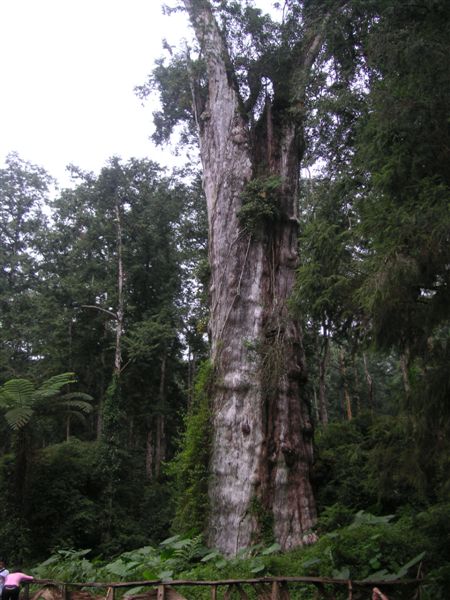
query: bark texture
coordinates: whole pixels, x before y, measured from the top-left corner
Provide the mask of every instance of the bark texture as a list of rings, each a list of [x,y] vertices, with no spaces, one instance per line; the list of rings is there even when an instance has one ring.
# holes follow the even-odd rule
[[[297,262],[297,184],[302,147],[297,123],[288,118],[282,118],[268,98],[264,112],[257,127],[250,128],[244,113],[225,45],[208,2],[201,0],[184,0],[207,64],[208,94],[202,105],[195,93],[193,104],[199,130],[204,189],[208,206],[209,236],[209,256],[211,271],[210,300],[210,333],[212,345],[212,360],[216,370],[213,404],[213,436],[211,465],[209,543],[229,555],[258,540],[264,527],[269,527],[284,550],[306,542],[316,516],[310,477],[312,457],[312,434],[309,413],[301,395],[304,372],[300,329],[288,313],[287,303],[293,284]],[[245,231],[239,219],[243,192],[250,179],[261,175],[279,176],[281,183],[278,194],[279,217],[256,236]]]
[[[328,424],[328,410],[326,392],[326,376],[329,357],[329,340],[326,329],[323,327],[324,333],[322,347],[320,348],[319,357],[319,419],[321,424],[326,427]]]

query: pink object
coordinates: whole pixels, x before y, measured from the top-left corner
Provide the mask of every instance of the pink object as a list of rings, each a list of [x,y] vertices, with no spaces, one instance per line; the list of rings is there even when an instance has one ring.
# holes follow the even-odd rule
[[[5,579],[4,584],[6,586],[18,586],[23,582],[28,581],[32,581],[33,577],[20,572],[15,572],[7,575]]]

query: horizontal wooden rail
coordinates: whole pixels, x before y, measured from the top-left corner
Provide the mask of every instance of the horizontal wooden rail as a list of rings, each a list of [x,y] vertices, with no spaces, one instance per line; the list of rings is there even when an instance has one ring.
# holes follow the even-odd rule
[[[259,584],[282,583],[298,583],[343,585],[348,586],[350,582],[355,586],[368,587],[379,586],[416,585],[423,584],[425,580],[411,579],[383,580],[379,579],[372,580],[368,579],[360,580],[324,577],[291,576],[286,576],[276,577],[269,577],[242,579],[206,580],[173,580],[169,579],[159,580],[132,581],[122,582],[88,582],[84,583],[74,582],[62,582],[53,580],[39,579],[35,579],[33,583],[44,585],[67,586],[78,588],[86,587],[97,588],[119,588],[136,587],[140,586],[144,587],[165,585],[174,587],[179,586],[224,586],[248,584],[251,585]]]

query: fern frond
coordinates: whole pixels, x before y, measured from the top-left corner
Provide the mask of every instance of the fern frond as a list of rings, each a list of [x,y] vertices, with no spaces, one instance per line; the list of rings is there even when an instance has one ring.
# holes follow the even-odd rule
[[[71,392],[64,394],[61,396],[61,400],[69,400],[76,399],[83,400],[87,402],[91,402],[94,398],[92,396],[86,393],[80,392]]]
[[[93,408],[91,404],[83,400],[69,399],[70,400],[65,400],[59,403],[59,406],[68,410],[69,411],[78,411],[83,413],[88,414],[92,412]]]
[[[3,406],[8,407],[17,404],[23,405],[24,404],[29,404],[35,391],[32,382],[26,379],[13,379],[6,382],[0,389],[0,402]]]
[[[5,413],[5,418],[10,428],[15,431],[19,430],[27,424],[30,420],[34,413],[34,410],[29,406],[23,406],[21,407],[17,407],[10,410]]]
[[[182,540],[178,543],[180,547],[176,547],[174,553],[175,556],[182,564],[187,566],[192,560],[202,555],[205,549],[203,543],[203,538],[202,533],[192,538]]]
[[[76,382],[75,373],[71,372],[67,372],[52,377],[44,382],[36,391],[37,395],[41,398],[50,397],[57,394],[63,386]]]

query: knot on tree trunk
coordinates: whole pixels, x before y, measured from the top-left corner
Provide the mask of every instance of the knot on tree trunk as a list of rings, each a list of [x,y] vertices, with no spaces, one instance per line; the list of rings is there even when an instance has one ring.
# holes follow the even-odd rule
[[[292,445],[288,442],[283,442],[280,447],[281,451],[282,452],[287,466],[291,467],[297,462],[298,456],[298,450],[292,447]]]

